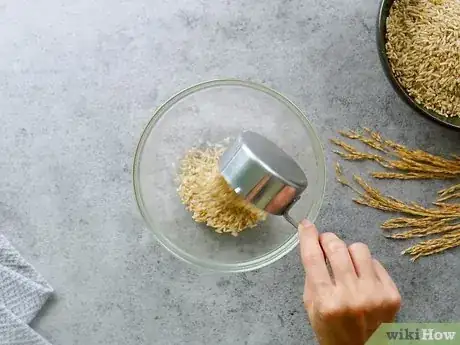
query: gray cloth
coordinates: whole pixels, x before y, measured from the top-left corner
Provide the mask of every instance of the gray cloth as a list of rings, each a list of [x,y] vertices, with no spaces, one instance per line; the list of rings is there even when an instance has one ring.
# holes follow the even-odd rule
[[[49,285],[36,271],[11,245],[4,236],[0,235],[0,345],[50,345],[45,340],[28,325],[34,318],[45,303],[53,291]]]

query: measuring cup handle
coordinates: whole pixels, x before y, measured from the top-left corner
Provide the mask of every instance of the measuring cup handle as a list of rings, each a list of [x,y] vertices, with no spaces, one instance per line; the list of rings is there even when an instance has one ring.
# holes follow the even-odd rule
[[[298,227],[299,222],[298,222],[292,218],[289,214],[290,209],[291,209],[296,202],[300,199],[300,196],[299,196],[295,198],[288,207],[284,210],[283,216],[296,230]]]
[[[283,216],[296,230],[298,227],[298,222],[291,217],[286,211],[283,215]]]

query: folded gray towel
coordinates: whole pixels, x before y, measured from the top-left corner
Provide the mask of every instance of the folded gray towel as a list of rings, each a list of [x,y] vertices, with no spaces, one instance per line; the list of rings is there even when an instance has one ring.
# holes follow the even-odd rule
[[[49,285],[36,271],[11,245],[4,236],[0,235],[0,345],[50,345],[43,338],[34,331],[28,325],[33,319],[46,302],[53,291]]]

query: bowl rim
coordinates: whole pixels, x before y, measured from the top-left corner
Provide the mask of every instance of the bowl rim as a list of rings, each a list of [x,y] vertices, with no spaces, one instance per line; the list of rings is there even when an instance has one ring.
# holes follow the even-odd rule
[[[459,121],[459,120],[455,118],[451,119],[441,115],[431,110],[416,102],[394,75],[386,51],[386,21],[388,16],[387,14],[392,5],[395,0],[381,0],[377,18],[377,25],[376,36],[377,48],[381,64],[383,68],[384,72],[392,87],[403,101],[419,114],[424,116],[429,119],[448,128],[456,130],[460,130],[460,123],[458,124],[453,123],[454,120]]]
[[[254,259],[234,264],[227,264],[217,263],[207,260],[200,259],[186,252],[156,230],[154,223],[150,217],[144,204],[140,187],[140,161],[145,143],[155,125],[166,112],[179,101],[196,92],[215,87],[232,86],[248,87],[254,90],[262,92],[271,96],[285,105],[298,117],[313,140],[313,149],[318,159],[319,178],[323,181],[323,186],[320,192],[320,197],[314,201],[310,211],[309,221],[314,222],[319,213],[324,199],[326,184],[326,170],[324,149],[320,139],[315,130],[303,112],[289,99],[277,91],[261,84],[255,82],[236,79],[215,79],[196,84],[182,90],[175,94],[157,108],[143,131],[135,152],[133,164],[133,184],[135,199],[139,210],[148,227],[152,232],[156,240],[173,255],[183,261],[206,270],[222,272],[244,272],[258,269],[268,265],[278,260],[293,250],[299,243],[298,233],[297,232],[282,244],[268,253]]]

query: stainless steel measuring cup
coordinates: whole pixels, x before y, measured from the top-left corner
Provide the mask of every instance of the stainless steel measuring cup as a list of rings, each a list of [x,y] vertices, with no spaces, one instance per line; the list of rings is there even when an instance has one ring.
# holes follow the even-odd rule
[[[297,163],[287,154],[275,144],[261,135],[250,131],[244,131],[226,150],[220,160],[219,165],[221,174],[234,191],[259,208],[271,214],[281,215],[297,229],[298,224],[288,213],[290,209],[298,200],[308,184],[306,176]]]

